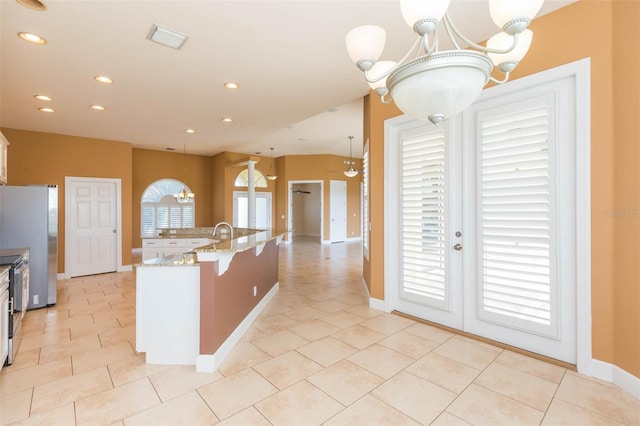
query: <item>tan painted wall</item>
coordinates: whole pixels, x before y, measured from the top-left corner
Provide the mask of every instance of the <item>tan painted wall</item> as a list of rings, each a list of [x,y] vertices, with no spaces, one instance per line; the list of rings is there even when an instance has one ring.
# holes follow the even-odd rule
[[[133,148],[132,153],[132,174],[133,178],[132,191],[132,233],[133,247],[138,248],[142,246],[140,235],[140,220],[141,216],[140,205],[142,195],[146,188],[158,179],[171,178],[184,182],[195,194],[195,227],[208,227],[213,226],[212,214],[211,167],[211,158],[207,156],[192,155],[174,152],[139,149]]]
[[[513,74],[514,79],[591,56],[591,138],[592,284],[592,350],[594,358],[615,364],[638,377],[640,373],[640,355],[639,338],[640,322],[639,266],[640,217],[634,214],[640,209],[638,172],[640,132],[638,128],[640,117],[638,79],[640,67],[638,63],[638,29],[640,1],[580,1],[534,21],[532,26],[535,36],[530,52]],[[373,298],[384,299],[383,267],[384,243],[383,193],[374,189],[383,187],[383,120],[400,114],[393,105],[383,105],[374,94],[365,104],[365,136],[371,139],[371,260],[364,263],[364,275]],[[613,217],[608,213],[617,209],[625,212],[622,217]]]
[[[2,131],[10,143],[8,154],[8,185],[55,184],[59,187],[59,219],[58,246],[58,272],[63,274],[65,261],[65,176],[121,179],[122,199],[122,265],[131,265],[132,231],[131,209],[132,191],[132,149],[130,144],[103,140],[3,128]]]
[[[360,220],[360,183],[362,179],[360,175],[353,178],[348,178],[342,173],[346,168],[344,161],[349,158],[332,155],[294,155],[283,157],[284,161],[283,173],[278,179],[283,178],[282,187],[278,187],[278,208],[282,210],[277,211],[279,221],[285,226],[288,222],[288,207],[291,194],[288,193],[288,181],[303,180],[323,180],[323,221],[322,240],[330,240],[330,180],[342,180],[347,181],[347,238],[361,237]],[[361,160],[356,160],[355,169],[362,168]],[[284,221],[281,216],[285,216]]]

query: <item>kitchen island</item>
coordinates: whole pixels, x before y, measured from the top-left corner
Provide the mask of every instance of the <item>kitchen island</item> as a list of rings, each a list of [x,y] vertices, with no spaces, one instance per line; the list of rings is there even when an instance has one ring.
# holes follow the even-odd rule
[[[136,351],[146,353],[146,363],[196,365],[196,371],[215,371],[278,290],[278,244],[287,231],[234,229],[234,239],[229,233],[215,239],[211,238],[212,228],[197,228],[185,230],[171,230],[155,239],[165,242],[174,239],[208,239],[209,243],[198,247],[186,249],[184,253],[171,254],[147,260],[136,266]]]

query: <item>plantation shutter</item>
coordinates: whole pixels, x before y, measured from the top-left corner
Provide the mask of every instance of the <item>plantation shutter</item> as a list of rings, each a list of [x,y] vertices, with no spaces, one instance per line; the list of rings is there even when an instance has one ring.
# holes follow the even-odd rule
[[[151,237],[156,236],[155,231],[156,227],[155,222],[155,207],[151,206],[142,206],[142,237]]]
[[[478,177],[478,260],[480,287],[478,293],[479,317],[485,320],[557,338],[557,281],[555,277],[554,249],[556,245],[554,228],[555,192],[553,154],[553,95],[548,95],[511,105],[507,108],[484,111],[478,115],[478,132],[480,139]]]
[[[448,306],[448,297],[446,274],[447,257],[446,242],[447,188],[445,184],[445,130],[431,127],[426,130],[422,127],[419,131],[404,132],[402,136],[401,215],[402,284],[399,297],[424,305],[444,309]]]
[[[364,146],[363,159],[363,214],[362,224],[363,222],[362,237],[363,251],[366,258],[369,259],[369,221],[370,223],[369,214],[369,142],[367,141]]]

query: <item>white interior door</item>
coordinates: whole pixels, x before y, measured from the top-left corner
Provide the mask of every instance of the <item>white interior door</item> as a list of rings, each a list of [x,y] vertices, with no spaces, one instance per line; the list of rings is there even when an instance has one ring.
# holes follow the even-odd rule
[[[347,233],[347,228],[346,224],[347,216],[347,192],[346,181],[342,181],[330,180],[330,242],[333,243],[346,241]]]
[[[576,178],[575,92],[573,79],[565,78],[494,96],[487,96],[462,114],[437,127],[403,117],[388,121],[385,171],[389,171],[386,184],[385,257],[390,296],[391,308],[477,335],[571,363],[576,363]]]
[[[66,219],[67,227],[65,235],[65,249],[66,253],[65,272],[68,277],[96,274],[117,271],[117,187],[116,182],[102,179],[80,178],[67,178],[66,183]]]

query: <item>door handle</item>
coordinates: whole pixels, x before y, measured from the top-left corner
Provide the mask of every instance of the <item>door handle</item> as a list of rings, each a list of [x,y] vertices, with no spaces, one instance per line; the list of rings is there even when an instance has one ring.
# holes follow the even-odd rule
[[[462,250],[462,245],[458,243],[457,245],[456,243],[453,247],[455,250],[460,251]]]

